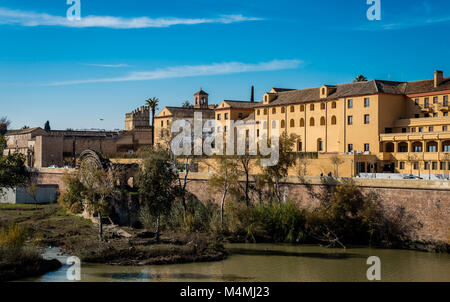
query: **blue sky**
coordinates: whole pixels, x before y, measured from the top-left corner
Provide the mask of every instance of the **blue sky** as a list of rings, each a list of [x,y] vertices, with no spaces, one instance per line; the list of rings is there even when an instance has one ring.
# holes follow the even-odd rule
[[[100,128],[111,129],[124,127],[124,114],[143,104],[146,98],[156,96],[161,100],[161,107],[167,105],[176,106],[187,100],[201,87],[210,94],[210,103],[218,103],[224,99],[248,100],[250,92],[250,86],[254,84],[257,100],[272,87],[304,88],[349,82],[361,72],[370,79],[417,80],[432,78],[434,69],[440,69],[450,75],[450,64],[448,57],[450,46],[450,1],[381,0],[381,21],[369,21],[365,15],[369,7],[364,0],[336,1],[194,0],[143,1],[139,0],[81,0],[81,21],[66,20],[67,0],[0,0],[0,116],[8,116],[14,128],[42,126],[49,119],[53,129],[80,128]]]

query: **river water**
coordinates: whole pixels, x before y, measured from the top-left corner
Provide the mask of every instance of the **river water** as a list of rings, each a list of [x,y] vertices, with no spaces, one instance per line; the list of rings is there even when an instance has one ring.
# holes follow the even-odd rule
[[[316,281],[367,281],[366,272],[370,265],[366,264],[367,258],[371,256],[378,256],[381,261],[381,281],[441,281],[450,282],[450,255],[420,252],[416,251],[363,248],[341,249],[328,249],[323,247],[308,245],[251,244],[231,244],[226,246],[231,254],[226,260],[219,262],[182,264],[155,266],[117,266],[81,263],[81,281],[86,282],[96,281],[103,282],[139,281],[147,282],[158,281],[265,281],[287,282]],[[48,273],[40,277],[24,280],[42,282],[67,282],[66,273],[69,266],[65,265],[56,272]],[[58,259],[64,263],[66,257],[59,255]]]

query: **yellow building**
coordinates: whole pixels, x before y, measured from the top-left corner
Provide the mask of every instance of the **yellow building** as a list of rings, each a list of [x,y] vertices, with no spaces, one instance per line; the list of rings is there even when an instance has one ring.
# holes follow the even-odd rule
[[[164,133],[164,129],[170,129],[170,125],[174,118],[191,118],[195,111],[202,110],[204,119],[214,119],[225,127],[228,120],[246,120],[253,119],[270,133],[274,120],[280,121],[281,130],[299,137],[295,148],[296,152],[309,153],[313,155],[304,169],[306,175],[332,174],[342,176],[352,176],[366,172],[387,172],[419,174],[425,170],[432,174],[447,174],[450,167],[450,123],[448,98],[450,94],[450,78],[444,78],[442,71],[435,71],[434,79],[411,82],[402,82],[377,80],[336,85],[324,85],[320,87],[299,90],[274,88],[264,95],[262,102],[224,101],[215,107],[208,105],[208,95],[202,90],[195,94],[194,108],[166,107],[157,115],[155,124],[156,142]],[[290,173],[295,174],[299,171],[297,166]],[[341,159],[336,165],[336,155]]]

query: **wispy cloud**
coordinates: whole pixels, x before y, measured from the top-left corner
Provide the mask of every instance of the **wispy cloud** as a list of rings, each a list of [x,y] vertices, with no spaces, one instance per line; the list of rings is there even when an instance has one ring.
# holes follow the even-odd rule
[[[247,17],[240,14],[234,15],[224,15],[214,18],[178,18],[174,17],[160,18],[139,17],[133,18],[126,18],[110,16],[82,16],[81,20],[69,20],[64,16],[57,16],[44,13],[39,13],[27,11],[13,10],[0,7],[0,24],[9,24],[29,27],[44,26],[57,26],[79,28],[100,27],[118,29],[160,28],[177,25],[191,25],[213,23],[219,23],[226,24],[249,21],[258,21],[264,19],[252,17]]]
[[[438,17],[420,18],[416,18],[412,17],[407,19],[403,19],[395,22],[371,22],[361,26],[357,28],[357,30],[364,31],[369,31],[392,30],[399,30],[413,28],[421,27],[440,24],[446,23],[450,23],[450,16],[446,17]]]
[[[84,64],[82,65],[95,67],[112,68],[117,68],[128,67],[131,65],[125,64]]]
[[[136,81],[155,80],[160,79],[179,78],[201,76],[221,75],[239,73],[268,71],[292,69],[298,68],[302,62],[302,61],[294,59],[295,60],[275,60],[268,62],[263,62],[252,64],[238,62],[218,63],[207,65],[189,65],[169,67],[147,71],[138,71],[132,72],[121,77],[111,78],[105,78],[56,82],[47,84],[47,86],[57,86],[83,84],[94,83],[121,82]]]

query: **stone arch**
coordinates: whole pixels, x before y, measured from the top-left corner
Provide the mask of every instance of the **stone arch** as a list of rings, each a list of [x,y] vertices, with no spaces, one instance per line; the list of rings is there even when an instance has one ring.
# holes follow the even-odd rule
[[[423,146],[422,142],[418,141],[412,143],[412,150],[413,148],[412,152],[423,152]]]
[[[408,143],[406,142],[399,142],[398,145],[398,152],[403,153],[409,152],[408,151]]]
[[[435,141],[430,141],[426,143],[426,152],[438,152],[438,143]]]
[[[388,152],[394,152],[394,143],[390,142],[387,142],[385,145],[385,150],[383,151]]]
[[[450,152],[450,140],[446,140],[448,141],[443,141],[442,144],[442,152]]]

